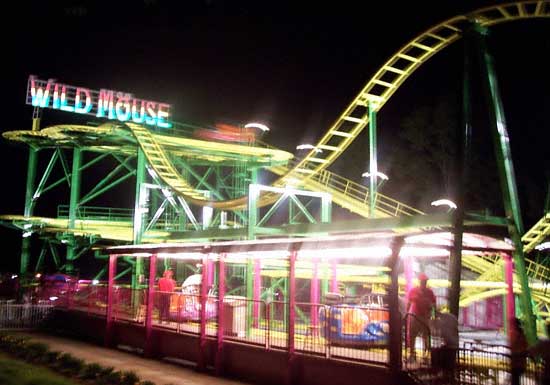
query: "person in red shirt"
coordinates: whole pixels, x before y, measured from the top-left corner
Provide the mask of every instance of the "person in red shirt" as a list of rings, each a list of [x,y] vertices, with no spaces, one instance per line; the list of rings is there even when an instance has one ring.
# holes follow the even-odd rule
[[[407,345],[409,349],[409,354],[410,360],[415,361],[416,357],[415,341],[418,336],[422,336],[424,349],[428,349],[430,332],[429,326],[431,317],[436,305],[436,299],[432,290],[427,287],[428,276],[422,272],[418,278],[420,283],[419,287],[412,288],[408,295],[407,311],[408,315],[407,334]]]
[[[171,294],[174,290],[175,286],[175,281],[172,277],[174,272],[168,269],[163,273],[163,277],[159,279],[159,314],[160,322],[169,322],[169,314],[170,300]]]

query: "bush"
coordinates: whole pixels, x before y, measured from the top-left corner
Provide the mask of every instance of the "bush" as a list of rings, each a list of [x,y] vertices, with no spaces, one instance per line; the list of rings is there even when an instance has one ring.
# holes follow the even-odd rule
[[[123,372],[122,373],[122,378],[121,385],[134,385],[140,381],[140,380],[136,373],[132,371],[125,371]]]
[[[122,380],[121,372],[117,371],[116,372],[112,370],[112,367],[110,372],[106,374],[101,376],[99,380],[99,383],[105,385],[120,385]]]
[[[57,365],[59,357],[60,357],[62,353],[58,351],[49,351],[44,354],[44,356],[38,361],[41,363],[49,366],[54,367]]]
[[[99,364],[95,363],[91,363],[86,365],[85,365],[80,374],[80,378],[87,380],[95,380],[99,377],[102,372],[103,368]]]
[[[68,353],[64,353],[59,356],[58,361],[56,366],[62,373],[70,375],[76,375],[80,373],[85,365],[83,360],[75,357]]]
[[[40,362],[46,354],[50,348],[46,344],[37,342],[28,342],[26,345],[26,351],[24,357],[27,361],[34,362]]]

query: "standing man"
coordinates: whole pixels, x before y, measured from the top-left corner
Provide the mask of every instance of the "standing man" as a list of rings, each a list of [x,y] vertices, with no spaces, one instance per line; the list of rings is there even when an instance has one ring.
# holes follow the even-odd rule
[[[432,290],[427,287],[428,276],[424,273],[420,273],[418,277],[420,285],[410,290],[408,294],[407,313],[408,320],[407,327],[407,343],[409,350],[409,357],[411,361],[415,361],[416,357],[415,342],[417,337],[421,336],[423,340],[423,345],[425,350],[429,349],[429,343],[430,329],[429,331],[430,320],[436,304],[436,299]]]
[[[159,313],[160,322],[163,323],[164,321],[169,322],[169,315],[170,301],[171,295],[174,290],[175,286],[175,282],[173,278],[172,279],[173,274],[172,270],[168,269],[163,272],[163,277],[159,279],[159,290],[160,294],[159,301]]]

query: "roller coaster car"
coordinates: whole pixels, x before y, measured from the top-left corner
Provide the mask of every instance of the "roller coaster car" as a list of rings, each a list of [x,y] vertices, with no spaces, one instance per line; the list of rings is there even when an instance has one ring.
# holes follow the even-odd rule
[[[368,294],[361,297],[345,297],[336,293],[328,293],[325,297],[325,305],[319,309],[319,316],[321,327],[321,334],[331,345],[340,346],[369,347],[386,344],[389,336],[389,309],[387,303],[386,296],[382,294]]]
[[[172,321],[199,321],[200,319],[201,308],[200,297],[200,289],[202,276],[199,274],[189,276],[182,285],[182,293],[172,294],[170,299],[169,316]],[[207,296],[205,314],[207,320],[217,316],[216,294],[214,289],[210,289]]]
[[[254,142],[256,138],[256,130],[244,128],[222,123],[217,123],[214,129],[205,129],[203,128],[195,130],[194,136],[200,139],[207,140],[214,140],[230,142],[237,142],[241,143]]]

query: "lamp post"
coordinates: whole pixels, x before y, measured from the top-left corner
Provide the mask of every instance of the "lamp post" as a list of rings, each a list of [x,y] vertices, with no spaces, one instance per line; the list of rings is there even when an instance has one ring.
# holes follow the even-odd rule
[[[375,172],[370,172],[370,171],[362,173],[362,177],[366,177],[370,179],[369,198],[369,217],[374,218],[376,199],[377,190],[381,187],[384,182],[389,179],[387,175],[381,172],[376,170]],[[379,184],[376,184],[376,178],[379,178],[381,180]]]

